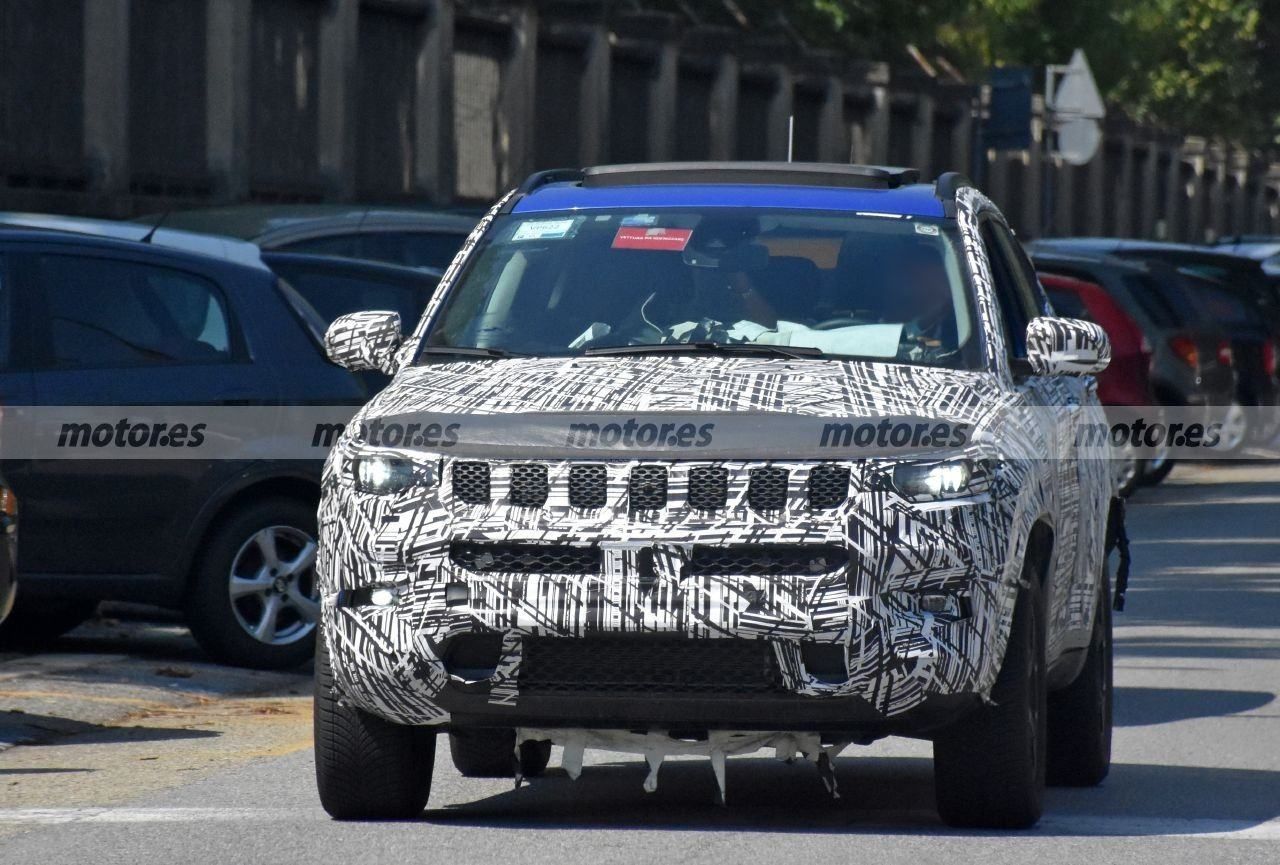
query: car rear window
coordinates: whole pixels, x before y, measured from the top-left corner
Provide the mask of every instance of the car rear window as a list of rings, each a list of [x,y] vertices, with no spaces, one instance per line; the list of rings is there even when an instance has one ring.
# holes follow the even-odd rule
[[[274,248],[284,251],[370,260],[410,267],[440,270],[447,268],[465,239],[465,234],[445,231],[365,231],[367,232],[325,236],[284,244]]]
[[[1125,274],[1122,278],[1122,282],[1137,304],[1156,326],[1167,328],[1183,327],[1195,318],[1189,299],[1182,298],[1182,309],[1168,294],[1167,286],[1154,278],[1145,274]]]

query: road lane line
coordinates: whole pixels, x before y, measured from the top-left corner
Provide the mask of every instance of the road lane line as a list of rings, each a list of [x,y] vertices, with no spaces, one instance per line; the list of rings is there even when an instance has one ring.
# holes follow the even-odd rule
[[[1061,815],[1044,817],[1034,830],[1006,833],[1011,837],[1057,836],[1119,838],[1147,837],[1208,838],[1230,840],[1280,842],[1280,818],[1258,821],[1199,818],[1129,817],[1121,815]],[[311,818],[325,820],[319,809],[204,807],[125,807],[35,808],[0,809],[0,824],[59,825],[74,823],[110,824],[131,823],[277,822]],[[898,832],[902,827],[877,822],[851,828],[851,835],[876,835],[882,828]],[[911,828],[921,834],[934,834],[932,829],[915,824]],[[938,826],[936,831],[951,834],[950,830]]]

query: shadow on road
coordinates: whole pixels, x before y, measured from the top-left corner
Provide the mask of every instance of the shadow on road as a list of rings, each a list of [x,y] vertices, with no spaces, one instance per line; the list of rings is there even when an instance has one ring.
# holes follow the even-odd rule
[[[0,739],[25,745],[39,745],[57,740],[59,744],[108,744],[124,742],[158,741],[211,738],[221,734],[215,731],[194,729],[133,726],[111,726],[74,720],[62,717],[21,711],[9,711],[0,715]],[[76,737],[69,740],[65,737]]]
[[[658,792],[646,795],[640,786],[647,770],[641,762],[588,767],[576,783],[558,769],[522,788],[468,803],[425,812],[425,820],[442,824],[549,830],[596,828],[647,830],[811,833],[859,831],[912,834],[932,828],[945,832],[934,811],[931,760],[920,758],[854,758],[839,759],[837,769],[842,799],[833,801],[824,793],[813,766],[756,759],[727,762],[727,808],[714,805],[715,783],[708,761],[675,761],[663,765]],[[1096,834],[1137,835],[1168,833],[1171,822],[1186,821],[1182,832],[1215,831],[1214,821],[1257,825],[1280,816],[1280,773],[1267,771],[1117,764],[1103,787],[1083,790],[1050,789],[1045,811],[1066,834],[1079,835],[1070,822],[1076,815],[1106,815],[1107,829]],[[1040,827],[1034,835],[1055,834],[1054,827]]]
[[[1115,725],[1122,727],[1150,726],[1198,718],[1218,717],[1252,711],[1276,701],[1276,695],[1270,692],[1225,690],[1136,687],[1117,687],[1115,691]]]

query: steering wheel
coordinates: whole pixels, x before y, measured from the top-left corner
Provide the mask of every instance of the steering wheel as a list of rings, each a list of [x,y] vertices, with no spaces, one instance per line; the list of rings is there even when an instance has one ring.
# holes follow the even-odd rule
[[[867,323],[859,318],[845,316],[841,317],[836,317],[827,319],[813,326],[812,330],[829,330],[842,327],[862,325]]]

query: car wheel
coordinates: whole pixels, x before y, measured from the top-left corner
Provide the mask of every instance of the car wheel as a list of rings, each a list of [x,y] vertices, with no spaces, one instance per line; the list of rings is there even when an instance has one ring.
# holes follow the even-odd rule
[[[1032,827],[1041,815],[1045,781],[1046,753],[1046,685],[1044,655],[1044,623],[1036,574],[1028,574],[1031,586],[1020,590],[1004,660],[989,701],[937,735],[934,742],[935,801],[942,820],[950,826],[1003,829]]]
[[[1113,461],[1113,473],[1118,495],[1128,497],[1141,481],[1142,461],[1134,457],[1132,446],[1126,446],[1124,455]]]
[[[454,730],[449,733],[450,753],[454,766],[464,777],[475,778],[514,777],[515,730]],[[549,762],[551,750],[551,741],[525,741],[520,747],[520,762],[521,774],[525,777],[535,777],[543,774]]]
[[[1158,456],[1146,461],[1142,469],[1139,479],[1140,484],[1146,486],[1155,486],[1162,482],[1172,471],[1176,461],[1166,455]]]
[[[1113,719],[1113,655],[1110,580],[1104,567],[1101,589],[1086,662],[1074,682],[1066,688],[1050,694],[1048,700],[1048,747],[1047,778],[1050,785],[1081,787],[1098,785],[1107,775],[1110,767]]]
[[[1216,449],[1221,454],[1232,454],[1243,448],[1248,441],[1250,434],[1248,416],[1245,410],[1239,403],[1233,402],[1229,407],[1223,419],[1219,443]]]
[[[61,600],[39,596],[24,596],[20,587],[10,614],[0,625],[0,648],[11,649],[30,649],[41,648],[91,618],[96,611],[99,602],[95,600]]]
[[[313,720],[317,787],[322,806],[329,815],[338,820],[380,819],[407,819],[421,814],[428,800],[433,776],[436,735],[430,729],[396,724],[339,702],[334,693],[332,671],[324,641],[319,640],[316,648],[315,681]]]
[[[267,499],[236,512],[216,529],[205,549],[201,550],[186,605],[188,624],[199,643],[218,660],[239,666],[263,669],[280,669],[300,665],[313,655],[315,630],[319,615],[318,589],[315,578],[316,530],[316,508],[296,499]]]

